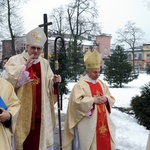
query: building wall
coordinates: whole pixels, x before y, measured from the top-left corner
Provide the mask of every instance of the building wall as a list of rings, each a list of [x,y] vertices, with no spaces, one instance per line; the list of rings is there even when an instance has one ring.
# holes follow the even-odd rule
[[[24,36],[16,38],[15,41],[15,46],[16,54],[22,53],[25,49],[26,44],[26,40],[25,35]]]
[[[2,68],[2,43],[0,41],[0,72]]]
[[[106,34],[102,34],[102,35],[96,37],[95,44],[97,45],[94,45],[93,41],[89,40],[85,40],[83,43],[83,52],[85,52],[90,49],[90,47],[96,48],[101,54],[102,56],[102,68],[104,65],[105,59],[107,59],[110,54],[110,48],[111,36]],[[25,48],[26,41],[25,39],[25,35],[21,36],[23,37],[17,37],[15,42],[15,46],[16,52],[17,54],[22,52]],[[4,59],[6,57],[10,57],[11,55],[11,40],[3,40],[2,43],[3,50],[2,52],[3,54],[2,59]],[[54,52],[54,43],[55,37],[52,37],[47,40],[49,40],[48,43],[48,56],[50,57]],[[65,45],[67,48],[67,43],[69,43],[65,41]],[[44,58],[44,51],[42,55]]]
[[[134,50],[135,67],[140,69],[145,70],[148,63],[150,63],[150,44],[143,44],[143,46],[141,46],[141,47]],[[132,64],[134,63],[132,63],[133,61],[133,55],[131,50],[126,50],[125,52],[128,56],[128,61]]]
[[[10,57],[11,55],[12,48],[11,44],[11,40],[3,40],[2,43],[2,60],[7,57]]]
[[[143,53],[144,51],[143,55],[144,63],[144,67],[146,70],[147,65],[150,64],[150,44],[143,44]]]
[[[104,67],[105,60],[107,60],[110,55],[110,51],[111,39],[111,35],[106,34],[102,34],[102,35],[96,37],[96,43],[98,47],[98,50],[102,56],[102,67]]]
[[[2,43],[0,43],[0,63],[2,60]]]

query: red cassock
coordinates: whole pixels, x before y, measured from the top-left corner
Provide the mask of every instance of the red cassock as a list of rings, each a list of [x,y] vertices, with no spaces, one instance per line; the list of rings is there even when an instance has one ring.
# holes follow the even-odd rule
[[[110,134],[107,121],[106,110],[106,105],[104,104],[98,104],[100,105],[95,105],[97,108],[97,121],[96,134],[97,146],[97,150],[111,150]],[[90,82],[88,82],[89,85],[91,90],[92,96],[96,96],[95,95],[99,96],[103,95],[103,92],[101,87],[99,83],[94,84]],[[109,109],[108,110],[109,112]]]
[[[38,150],[39,148],[40,129],[41,121],[41,91],[42,93],[41,84],[41,71],[40,62],[36,64],[33,64],[29,69],[28,67],[29,75],[32,79],[34,79],[32,83],[33,99],[32,116],[32,120],[31,129],[28,136],[27,137],[23,145],[23,149],[26,150]]]

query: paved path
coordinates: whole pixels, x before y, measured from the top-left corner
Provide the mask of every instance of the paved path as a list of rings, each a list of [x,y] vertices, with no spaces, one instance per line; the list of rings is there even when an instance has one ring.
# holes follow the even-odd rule
[[[54,131],[54,142],[55,142],[54,146],[54,150],[61,150],[59,148],[60,144],[59,133],[58,121],[58,117],[56,113],[56,127]],[[62,133],[62,139],[63,137],[63,133],[64,129],[63,131],[64,127],[65,115],[66,114],[61,114],[61,126],[62,130],[61,135]]]

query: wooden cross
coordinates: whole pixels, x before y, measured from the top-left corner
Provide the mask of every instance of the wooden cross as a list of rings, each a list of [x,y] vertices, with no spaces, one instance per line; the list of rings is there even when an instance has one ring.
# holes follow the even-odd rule
[[[44,16],[44,23],[39,25],[39,27],[44,27],[44,31],[46,35],[47,39],[44,46],[44,58],[48,59],[48,25],[52,25],[52,22],[47,22],[47,14],[44,14],[43,18]]]

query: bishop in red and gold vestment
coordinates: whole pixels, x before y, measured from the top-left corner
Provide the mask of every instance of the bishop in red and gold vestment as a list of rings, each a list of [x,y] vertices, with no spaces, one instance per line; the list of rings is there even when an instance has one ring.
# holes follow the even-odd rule
[[[115,150],[115,126],[110,117],[112,107],[115,101],[114,97],[111,94],[106,84],[100,80],[98,78],[100,74],[100,67],[101,59],[100,55],[97,50],[92,50],[94,51],[89,51],[85,54],[84,59],[85,64],[86,68],[86,72],[82,75],[78,83],[76,83],[71,92],[69,100],[65,124],[63,143],[63,150]]]
[[[41,28],[37,27],[31,31],[26,35],[26,49],[20,54],[10,57],[5,66],[5,69],[3,73],[3,77],[11,83],[14,87],[18,97],[21,102],[21,107],[17,122],[15,134],[14,139],[15,139],[14,150],[52,150],[54,142],[53,136],[53,131],[55,123],[54,108],[54,103],[56,102],[57,96],[54,92],[55,90],[53,84],[61,81],[60,75],[54,75],[50,67],[48,60],[41,57],[42,50],[47,38],[45,34]]]

